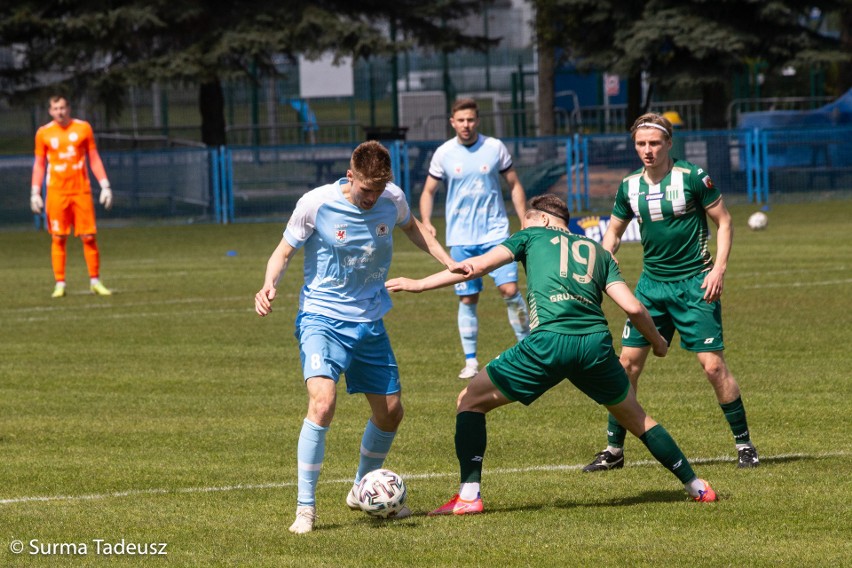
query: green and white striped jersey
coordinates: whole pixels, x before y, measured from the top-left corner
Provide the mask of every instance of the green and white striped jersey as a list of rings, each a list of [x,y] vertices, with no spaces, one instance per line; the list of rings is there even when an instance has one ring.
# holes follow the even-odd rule
[[[712,268],[712,258],[708,247],[709,231],[705,209],[721,199],[721,194],[714,186],[710,177],[702,168],[683,160],[677,160],[670,171],[659,184],[650,185],[643,176],[644,168],[637,170],[623,180],[617,193],[612,215],[627,222],[636,217],[639,223],[644,255],[643,267],[648,277],[661,281],[677,281],[686,279]]]

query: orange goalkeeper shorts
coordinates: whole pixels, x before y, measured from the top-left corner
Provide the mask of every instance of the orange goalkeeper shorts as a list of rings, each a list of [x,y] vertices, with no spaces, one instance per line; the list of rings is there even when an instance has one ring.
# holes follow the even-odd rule
[[[73,225],[75,236],[97,233],[93,199],[91,193],[82,193],[67,195],[52,193],[48,193],[46,207],[49,232],[53,235],[69,236]]]

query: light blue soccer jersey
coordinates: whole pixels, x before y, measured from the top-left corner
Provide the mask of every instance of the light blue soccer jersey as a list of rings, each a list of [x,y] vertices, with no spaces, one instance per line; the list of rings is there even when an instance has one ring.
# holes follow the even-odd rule
[[[474,245],[501,242],[510,236],[509,225],[499,175],[512,167],[512,159],[505,145],[498,139],[478,134],[477,141],[469,147],[459,143],[457,136],[443,144],[434,152],[430,165],[429,175],[444,182],[447,191],[446,208],[447,227],[446,232],[446,246]]]
[[[377,321],[391,308],[390,296],[384,285],[392,258],[392,233],[395,226],[407,224],[410,218],[410,212],[403,190],[390,182],[372,209],[362,210],[344,198],[341,186],[348,181],[344,177],[336,182],[313,189],[300,198],[284,232],[284,237],[291,246],[304,249],[304,285],[300,294],[300,309],[305,312],[319,314],[346,321],[360,322]]]

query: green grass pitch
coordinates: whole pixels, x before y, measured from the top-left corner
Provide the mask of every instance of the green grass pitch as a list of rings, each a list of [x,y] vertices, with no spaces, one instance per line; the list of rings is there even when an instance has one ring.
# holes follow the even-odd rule
[[[369,410],[364,399],[341,392],[318,491],[318,526],[313,533],[297,537],[286,532],[295,512],[295,448],[306,402],[292,329],[301,277],[301,253],[285,277],[272,315],[262,320],[253,313],[253,298],[284,225],[269,224],[101,229],[102,278],[116,293],[108,298],[90,296],[79,240],[69,242],[68,297],[53,301],[48,236],[31,231],[0,233],[0,566],[166,563],[175,566],[796,566],[842,565],[852,556],[849,540],[852,512],[852,384],[849,367],[852,330],[852,201],[773,206],[766,231],[749,232],[745,221],[755,206],[732,206],[736,235],[723,298],[728,363],[742,387],[753,437],[763,460],[758,470],[737,470],[730,432],[694,357],[675,347],[665,360],[651,360],[640,384],[639,400],[670,432],[721,497],[717,504],[690,503],[675,478],[655,463],[638,440],[628,438],[625,470],[592,476],[578,471],[604,444],[605,412],[565,383],[529,408],[513,405],[491,412],[483,486],[486,514],[465,518],[426,518],[425,513],[450,498],[459,483],[453,444],[455,398],[462,385],[455,377],[462,362],[456,327],[456,300],[451,290],[398,297],[386,321],[401,368],[406,416],[386,466],[406,477],[414,517],[398,522],[378,522],[346,508],[344,500],[357,464],[358,445]],[[513,341],[503,304],[488,281],[480,306],[480,360],[488,360]],[[426,275],[437,266],[396,231],[397,251],[391,275]],[[167,543],[165,558],[97,554],[96,542]],[[619,256],[626,279],[635,284],[642,256],[638,245],[625,244]],[[86,543],[87,555],[29,554],[36,547]],[[605,304],[617,339],[624,320],[611,301]],[[12,553],[17,540],[25,551]]]

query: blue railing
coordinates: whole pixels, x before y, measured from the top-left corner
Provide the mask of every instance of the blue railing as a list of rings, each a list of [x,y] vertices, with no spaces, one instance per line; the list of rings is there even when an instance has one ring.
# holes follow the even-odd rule
[[[101,213],[99,219],[190,219],[224,224],[257,220],[287,219],[297,200],[306,191],[344,176],[352,149],[351,145],[307,145],[271,147],[174,148],[156,151],[102,152],[102,156],[114,190],[116,203],[110,213]],[[803,200],[824,192],[852,189],[852,126],[814,129],[764,129],[717,131],[688,131],[676,133],[671,154],[702,166],[725,195],[760,205],[781,196],[798,196]],[[529,195],[552,191],[565,198],[572,211],[607,210],[622,178],[641,166],[627,134],[575,135],[571,137],[503,139],[513,155],[514,166]],[[0,193],[0,226],[34,222],[29,209],[29,188],[33,161],[30,156],[0,156],[0,168],[7,190]],[[395,178],[413,204],[417,204],[432,155],[442,141],[396,141],[388,141]],[[36,216],[36,226],[44,227],[43,217]]]

